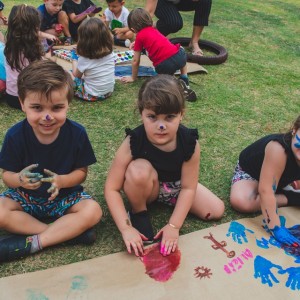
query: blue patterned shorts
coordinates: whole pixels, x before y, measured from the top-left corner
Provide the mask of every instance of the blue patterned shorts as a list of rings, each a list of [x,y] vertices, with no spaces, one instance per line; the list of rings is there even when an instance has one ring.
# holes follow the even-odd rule
[[[181,181],[177,181],[175,182],[160,182],[160,188],[158,197],[157,201],[171,206],[175,206],[178,198],[178,196],[181,190]]]
[[[39,218],[56,217],[62,217],[69,208],[82,200],[91,199],[93,198],[85,192],[74,192],[63,198],[56,198],[53,200],[49,200],[45,198],[39,198],[31,196],[18,189],[9,189],[4,192],[0,194],[0,197],[6,197],[11,199],[19,203],[24,211],[25,212],[35,217]]]
[[[96,96],[91,95],[85,91],[84,83],[84,79],[79,78],[75,78],[74,81],[74,95],[82,100],[90,102],[102,101],[111,96],[112,94],[112,92],[110,92],[104,95]]]
[[[257,181],[247,173],[243,171],[239,164],[239,161],[238,161],[234,171],[234,173],[231,184],[232,185],[236,182],[240,181],[241,180],[248,180]]]

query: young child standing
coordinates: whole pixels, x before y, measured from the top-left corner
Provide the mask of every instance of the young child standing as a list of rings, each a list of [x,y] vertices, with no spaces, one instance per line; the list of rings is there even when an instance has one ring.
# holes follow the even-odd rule
[[[14,108],[21,109],[21,107],[18,96],[17,81],[20,71],[25,67],[34,61],[42,59],[43,54],[44,54],[41,42],[39,38],[40,19],[39,14],[36,8],[24,4],[13,6],[13,7],[10,13],[8,21],[8,26],[6,36],[6,41],[4,50],[6,75],[6,94],[4,98],[9,106]]]
[[[181,72],[179,81],[183,88],[185,96],[187,101],[196,101],[196,95],[194,91],[190,89],[186,62],[187,62],[185,50],[178,44],[174,45],[154,27],[152,19],[149,13],[144,8],[137,8],[130,12],[128,19],[128,26],[136,35],[136,39],[134,43],[134,56],[132,62],[132,77],[123,77],[121,80],[125,83],[132,82],[137,79],[141,53],[145,49],[155,68],[155,71],[159,74],[166,74],[173,75],[178,69]]]
[[[300,180],[300,116],[298,116],[293,125],[291,130],[284,134],[274,134],[268,135],[258,140],[246,148],[240,153],[239,160],[236,167],[232,181],[230,200],[232,207],[239,211],[247,213],[261,210],[264,218],[264,222],[275,239],[282,243],[290,245],[300,246],[300,241],[290,233],[280,221],[277,209],[278,206],[300,206],[300,191],[293,187],[295,181]]]
[[[85,192],[80,184],[86,179],[89,165],[95,163],[96,159],[84,127],[73,121],[67,119],[66,114],[73,96],[72,87],[73,83],[70,74],[64,71],[62,67],[49,60],[41,60],[31,64],[20,73],[18,80],[19,97],[26,119],[18,123],[8,130],[0,154],[0,166],[3,170],[2,180],[10,188],[0,195],[0,227],[17,235],[1,240],[0,247],[0,261],[7,261],[30,255],[42,249],[71,239],[81,234],[99,222],[102,214],[100,206]],[[40,220],[47,217],[59,218],[51,224],[46,224]]]
[[[128,9],[123,5],[125,5],[125,1],[121,0],[106,0],[108,7],[104,12],[103,20],[104,20],[107,26],[111,29],[114,34],[114,36],[115,44],[119,44],[124,45],[126,40],[129,40],[129,44],[134,37],[134,33],[128,28],[128,25],[127,20],[129,13]],[[119,21],[120,25],[119,27],[115,27],[114,24],[115,21]]]
[[[77,43],[78,35],[77,30],[82,21],[89,16],[91,17],[94,16],[97,11],[100,11],[100,8],[97,8],[91,0],[64,0],[63,6],[62,8],[62,12],[60,16],[60,23],[62,24],[66,38],[66,43],[72,44],[74,40]]]
[[[78,42],[76,51],[79,56],[77,61],[76,55],[73,56],[72,66],[75,85],[75,96],[83,100],[95,102],[93,101],[103,100],[111,96],[114,89],[115,79],[114,74],[115,68],[113,52],[113,41],[109,30],[105,24],[98,18],[90,18],[83,21],[78,30]]]
[[[175,250],[178,244],[179,232],[189,212],[204,220],[220,219],[224,211],[224,204],[218,197],[198,182],[200,157],[200,147],[198,143],[198,133],[196,129],[189,129],[181,124],[185,107],[185,99],[181,88],[178,82],[172,75],[158,75],[144,82],[139,92],[137,106],[141,116],[143,124],[132,130],[126,130],[127,136],[117,151],[108,174],[105,186],[105,196],[109,209],[116,224],[121,233],[129,253],[134,252],[137,256],[143,254],[143,241],[150,241],[161,237],[161,254],[168,255]],[[174,210],[167,224],[154,236],[153,231],[147,210],[147,205],[156,200],[169,205],[174,206]],[[123,188],[131,207],[128,217],[120,192]]]

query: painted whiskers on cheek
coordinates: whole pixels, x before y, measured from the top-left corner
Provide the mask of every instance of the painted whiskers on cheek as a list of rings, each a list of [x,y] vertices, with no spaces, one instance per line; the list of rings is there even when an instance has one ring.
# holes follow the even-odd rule
[[[298,149],[300,149],[300,136],[299,138],[298,134],[296,134],[295,137],[297,141],[294,143],[294,147]]]

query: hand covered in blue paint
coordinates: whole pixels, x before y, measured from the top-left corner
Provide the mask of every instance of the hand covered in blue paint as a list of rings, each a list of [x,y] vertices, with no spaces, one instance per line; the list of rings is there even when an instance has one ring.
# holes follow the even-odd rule
[[[289,276],[287,281],[285,285],[291,289],[294,290],[300,290],[300,267],[291,267],[285,270],[279,270],[278,272],[279,274],[283,274],[288,273]]]
[[[247,243],[248,241],[247,237],[246,236],[246,230],[251,233],[253,234],[254,233],[252,230],[248,229],[243,225],[235,221],[234,221],[230,223],[230,226],[226,235],[227,236],[231,236],[233,240],[234,241],[240,244],[244,243],[243,242]]]
[[[270,229],[271,233],[274,237],[275,239],[281,243],[298,247],[300,245],[300,241],[294,236],[292,235],[286,227],[280,226],[276,226],[272,229]]]
[[[275,283],[279,283],[279,282],[276,277],[275,277],[271,271],[273,267],[277,268],[282,271],[282,267],[278,265],[273,264],[272,262],[258,255],[255,259],[254,262],[254,277],[257,278],[261,278],[261,283],[264,284],[268,284],[271,288],[273,285],[273,280]]]
[[[32,170],[38,167],[38,164],[33,164],[25,168],[21,171],[19,173],[19,178],[20,186],[27,189],[37,189],[41,184],[41,180],[43,177],[40,173],[36,172],[37,173],[32,172]]]
[[[49,200],[54,200],[59,193],[59,189],[60,191],[58,180],[59,180],[59,176],[55,173],[47,169],[44,169],[44,173],[48,175],[49,175],[49,177],[43,178],[42,177],[41,182],[47,182],[51,183],[51,185],[49,189],[48,188],[47,192],[52,194],[51,195],[48,199]]]
[[[76,49],[72,49],[70,52],[72,60],[78,60],[78,56],[76,52]]]

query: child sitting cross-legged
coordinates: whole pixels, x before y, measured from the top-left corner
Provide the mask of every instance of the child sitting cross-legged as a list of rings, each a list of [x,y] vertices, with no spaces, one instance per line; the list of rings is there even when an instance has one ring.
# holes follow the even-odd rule
[[[21,106],[26,118],[9,129],[5,137],[0,154],[0,166],[3,170],[2,175],[3,182],[10,188],[0,195],[0,228],[15,234],[0,240],[0,262],[8,261],[30,255],[43,249],[70,240],[80,243],[92,243],[96,237],[91,228],[98,223],[102,215],[101,207],[90,195],[83,191],[81,183],[85,181],[88,170],[88,166],[96,162],[95,156],[87,134],[83,126],[67,118],[67,112],[73,96],[72,78],[62,67],[49,60],[41,60],[32,63],[21,72],[18,79],[18,87]],[[50,225],[42,220],[52,218],[57,219]]]

